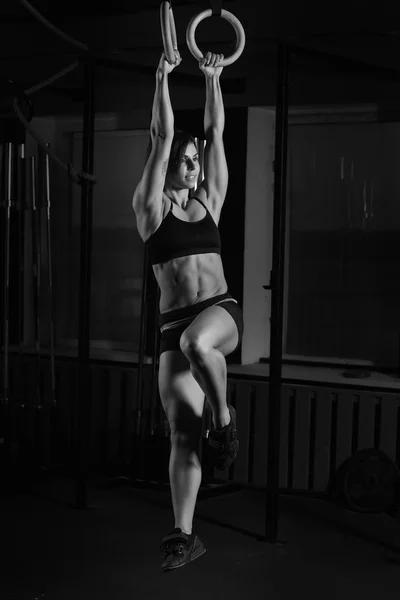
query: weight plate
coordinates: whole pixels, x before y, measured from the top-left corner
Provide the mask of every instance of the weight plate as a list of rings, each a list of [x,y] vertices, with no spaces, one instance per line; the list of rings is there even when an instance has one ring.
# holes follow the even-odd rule
[[[385,453],[376,449],[366,449],[358,452],[344,462],[338,471],[336,481],[336,492],[349,508],[357,512],[370,513],[377,513],[384,512],[394,505],[399,487],[400,473],[397,467]]]

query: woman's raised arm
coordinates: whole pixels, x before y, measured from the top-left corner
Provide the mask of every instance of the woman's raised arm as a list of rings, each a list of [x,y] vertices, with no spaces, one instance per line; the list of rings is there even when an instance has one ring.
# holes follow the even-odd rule
[[[178,50],[175,51],[176,61],[172,65],[166,60],[165,53],[162,54],[156,73],[156,88],[154,96],[152,112],[152,119],[150,128],[151,136],[160,136],[161,138],[172,137],[174,132],[174,117],[170,99],[168,83],[168,76],[176,66],[180,64],[182,60]]]

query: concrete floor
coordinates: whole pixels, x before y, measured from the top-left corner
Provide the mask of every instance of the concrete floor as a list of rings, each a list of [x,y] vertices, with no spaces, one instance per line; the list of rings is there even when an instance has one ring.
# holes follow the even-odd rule
[[[0,600],[156,600],[189,598],[193,600],[246,600],[306,598],[310,600],[399,599],[400,555],[389,551],[381,545],[357,537],[343,527],[324,502],[280,496],[279,538],[282,544],[272,545],[256,540],[264,531],[265,492],[244,490],[198,501],[194,529],[204,542],[208,553],[188,565],[169,574],[160,572],[159,539],[174,527],[168,488],[163,491],[137,490],[123,486],[109,488],[105,479],[93,478],[88,487],[88,510],[74,510],[75,480],[64,477],[54,477],[33,485],[31,489],[17,492],[6,491],[0,496],[1,520],[1,547],[7,551],[1,560]],[[400,548],[400,527],[393,518],[379,516],[361,516],[366,525],[386,533],[387,541]]]

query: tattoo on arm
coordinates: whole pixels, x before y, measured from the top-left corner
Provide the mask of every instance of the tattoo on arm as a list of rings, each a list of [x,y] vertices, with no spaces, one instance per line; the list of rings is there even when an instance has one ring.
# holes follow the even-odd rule
[[[165,175],[167,171],[168,164],[168,160],[165,160],[162,166],[162,174]]]
[[[160,138],[164,140],[165,138],[165,134],[161,132],[159,132],[158,135]]]

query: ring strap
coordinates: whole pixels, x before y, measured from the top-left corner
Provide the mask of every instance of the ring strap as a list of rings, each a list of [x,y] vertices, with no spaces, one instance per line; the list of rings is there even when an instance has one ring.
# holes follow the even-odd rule
[[[175,60],[175,53],[174,51],[178,49],[175,25],[171,2],[166,0],[160,4],[160,20],[164,51],[167,60],[170,64],[174,64]]]
[[[212,16],[214,16],[221,17],[222,7],[222,0],[210,0],[210,2],[212,10]]]

